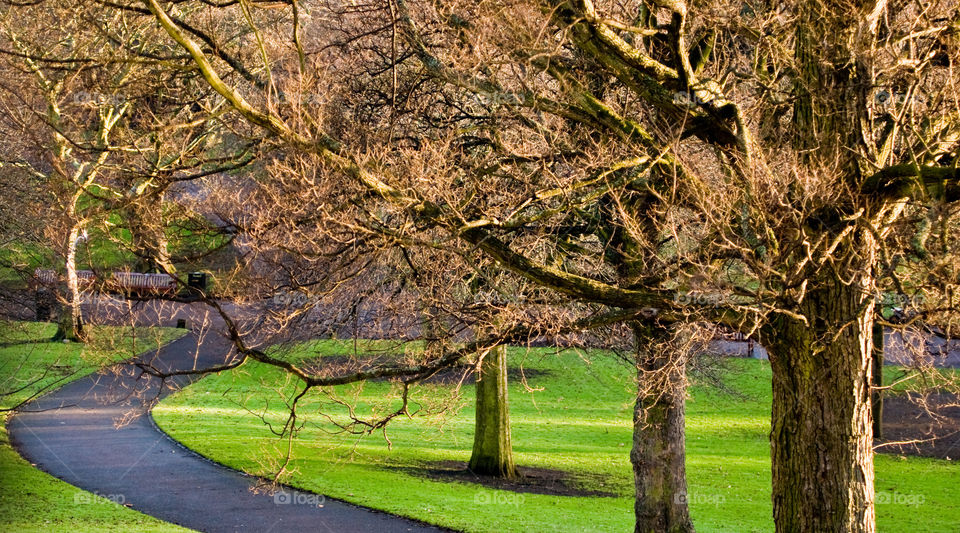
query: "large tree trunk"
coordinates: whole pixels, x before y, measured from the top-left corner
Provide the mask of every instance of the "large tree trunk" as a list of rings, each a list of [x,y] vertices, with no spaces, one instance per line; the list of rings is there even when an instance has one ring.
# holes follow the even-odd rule
[[[810,222],[825,239],[842,238],[829,252],[818,250],[814,255],[824,261],[817,266],[806,265],[803,285],[786,297],[800,300],[775,314],[763,332],[764,344],[771,348],[770,360],[773,373],[773,398],[771,440],[774,522],[779,533],[875,532],[871,394],[876,253],[875,233],[860,230],[860,223],[846,217],[857,209],[840,205],[825,218],[822,213],[810,213]],[[804,174],[842,177],[835,186],[840,190],[866,171],[860,154],[868,152],[863,124],[873,124],[868,88],[876,86],[871,49],[877,27],[857,26],[869,8],[865,3],[830,0],[798,4],[795,42],[795,67],[799,73],[794,90],[794,130]],[[855,229],[847,238],[839,233],[847,229]]]
[[[76,265],[76,254],[80,229],[78,226],[74,226],[69,233],[67,241],[66,259],[65,263],[67,291],[64,296],[65,300],[58,323],[58,329],[53,339],[54,341],[67,340],[78,342],[86,341],[81,309],[81,300]]]
[[[686,384],[684,358],[678,351],[671,349],[669,332],[656,326],[634,325],[637,346],[638,394],[634,412],[634,433],[630,458],[633,465],[636,494],[635,507],[635,533],[693,532],[694,530],[689,514],[685,468],[685,398]]]
[[[513,460],[509,416],[507,382],[507,359],[505,346],[496,346],[482,360],[476,383],[476,426],[473,450],[469,465],[470,470],[477,474],[512,479],[518,476],[517,470]]]
[[[824,281],[818,288],[808,292],[798,307],[806,321],[782,314],[772,322],[765,343],[772,348],[770,360],[773,372],[773,399],[771,441],[774,521],[778,532],[803,533],[845,532],[870,533],[875,531],[874,500],[874,476],[872,442],[870,387],[873,335],[873,303],[864,287]]]

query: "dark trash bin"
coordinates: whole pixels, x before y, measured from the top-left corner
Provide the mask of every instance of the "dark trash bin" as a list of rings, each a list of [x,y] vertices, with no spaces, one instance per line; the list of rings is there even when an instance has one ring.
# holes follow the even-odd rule
[[[205,272],[192,272],[188,274],[187,284],[189,289],[196,291],[206,292],[209,284],[209,274]]]

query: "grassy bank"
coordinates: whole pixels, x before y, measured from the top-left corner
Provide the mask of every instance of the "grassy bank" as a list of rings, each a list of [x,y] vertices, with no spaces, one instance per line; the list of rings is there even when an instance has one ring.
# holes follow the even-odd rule
[[[387,433],[392,446],[380,434],[361,437],[336,432],[336,426],[313,414],[322,406],[325,413],[345,414],[333,399],[357,400],[359,414],[383,413],[397,405],[396,388],[383,381],[328,390],[330,397],[312,393],[297,411],[309,421],[294,445],[291,484],[337,498],[466,531],[632,531],[633,488],[629,460],[633,387],[631,369],[604,351],[554,353],[548,349],[511,349],[511,367],[526,371],[526,386],[514,377],[510,388],[514,446],[518,465],[566,471],[574,488],[606,496],[562,496],[493,490],[478,484],[440,479],[436,472],[447,461],[468,461],[473,431],[473,385],[464,385],[456,396],[451,385],[435,385],[418,388],[412,405],[426,411],[437,410],[454,395],[459,411],[394,421]],[[772,531],[769,458],[770,368],[764,361],[731,359],[725,374],[726,392],[704,383],[693,386],[688,404],[687,439],[690,508],[698,531]],[[273,436],[260,418],[283,425],[283,399],[295,395],[296,385],[276,370],[251,362],[239,369],[207,378],[164,401],[153,413],[160,426],[191,448],[229,466],[258,474],[272,473],[286,445]],[[877,456],[878,523],[880,531],[957,531],[960,526],[960,486],[953,482],[960,470],[960,465],[941,460]],[[354,349],[351,341],[322,341],[313,346],[331,357]]]

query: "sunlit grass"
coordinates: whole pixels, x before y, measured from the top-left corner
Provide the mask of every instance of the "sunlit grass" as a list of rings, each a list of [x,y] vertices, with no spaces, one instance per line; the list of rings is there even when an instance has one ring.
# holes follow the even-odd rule
[[[338,498],[449,527],[471,531],[630,531],[633,526],[633,486],[628,454],[631,440],[633,370],[602,351],[554,353],[550,350],[511,348],[511,364],[524,363],[532,393],[514,379],[510,386],[513,439],[517,464],[567,471],[582,489],[611,493],[611,497],[577,497],[511,493],[491,490],[475,484],[444,482],[416,475],[408,469],[436,461],[469,460],[473,429],[473,385],[462,386],[454,409],[430,416],[396,420],[387,433],[392,446],[379,434],[362,437],[330,433],[336,428],[315,414],[319,409],[343,419],[343,410],[319,394],[311,395],[298,411],[309,422],[294,444],[291,484]],[[732,360],[726,373],[726,386],[738,393],[732,396],[700,383],[692,387],[687,412],[687,462],[691,511],[698,531],[772,531],[769,458],[770,368],[764,361]],[[186,445],[220,462],[252,473],[271,474],[286,445],[270,433],[260,417],[275,425],[284,423],[283,399],[295,394],[297,384],[276,370],[252,362],[236,370],[209,377],[164,401],[153,413],[161,426]],[[922,524],[925,531],[956,531],[960,526],[960,487],[952,481],[960,472],[956,464],[942,460],[881,457],[877,459],[877,491],[924,497],[923,505],[879,504],[877,513],[880,531],[904,531]],[[387,382],[339,387],[332,392],[345,399],[357,398],[359,413],[383,412],[397,405],[397,389]],[[353,341],[312,342],[308,350],[287,352],[285,358],[354,353]],[[452,388],[431,386],[414,393],[415,404],[434,409],[451,399]],[[359,353],[368,354],[398,347],[396,343],[358,342]]]

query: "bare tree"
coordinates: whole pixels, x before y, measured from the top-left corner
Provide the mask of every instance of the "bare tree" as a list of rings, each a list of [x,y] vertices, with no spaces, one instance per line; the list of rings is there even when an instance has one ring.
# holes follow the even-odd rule
[[[55,339],[85,340],[77,266],[77,248],[87,234],[87,227],[101,210],[96,206],[90,206],[88,191],[99,185],[102,171],[110,156],[109,145],[115,136],[115,127],[128,108],[128,104],[115,101],[115,94],[92,94],[88,101],[70,100],[71,72],[58,69],[48,69],[40,52],[24,41],[21,28],[12,24],[10,13],[3,20],[4,42],[15,65],[8,65],[8,72],[21,69],[27,76],[17,76],[22,84],[6,86],[8,107],[6,116],[15,124],[8,124],[8,131],[19,129],[21,134],[33,135],[35,143],[32,150],[20,154],[14,161],[23,174],[45,182],[46,190],[57,202],[57,217],[63,220],[60,247],[65,264],[66,292],[63,296],[64,307]],[[98,46],[95,41],[75,41],[52,53],[58,55],[58,61],[69,63],[90,52],[91,47]],[[80,104],[83,123],[78,124],[74,117],[64,117],[63,105]],[[108,74],[115,85],[122,85],[129,74],[129,68],[121,68]]]
[[[64,305],[55,339],[86,340],[78,266],[80,253],[87,251],[87,268],[95,269],[96,282],[102,287],[112,272],[101,270],[89,250],[108,249],[148,259],[175,273],[166,235],[170,219],[194,216],[163,201],[168,190],[174,185],[247,165],[253,157],[239,144],[222,153],[217,146],[224,125],[216,120],[219,110],[203,108],[209,88],[195,83],[197,76],[160,68],[170,56],[170,46],[150,46],[145,36],[150,29],[145,20],[128,27],[114,28],[108,12],[87,9],[82,3],[61,5],[43,4],[11,10],[5,7],[0,22],[4,74],[2,124],[4,133],[19,141],[4,147],[4,168],[10,177],[34,185],[34,194],[19,197],[45,224],[43,230],[54,243],[35,241],[39,247],[49,246],[61,262],[66,290],[59,296]],[[40,32],[24,27],[23,20],[50,21]]]
[[[454,280],[457,269],[496,269],[509,273],[523,305],[504,306],[488,334],[461,348],[447,342],[423,359],[313,372],[250,347],[236,327],[231,334],[242,354],[297,374],[306,389],[380,376],[404,378],[404,387],[466,357],[509,340],[624,321],[712,321],[757,337],[771,352],[774,403],[771,435],[774,519],[779,531],[875,531],[870,384],[877,295],[886,288],[912,294],[899,275],[905,263],[931,294],[948,294],[957,278],[941,267],[955,257],[953,206],[958,197],[957,7],[951,2],[794,2],[790,3],[520,1],[494,6],[465,2],[392,2],[339,5],[178,2],[171,7],[147,0],[140,4],[100,2],[102,8],[138,18],[149,12],[210,86],[236,115],[266,134],[278,154],[255,225],[264,256],[281,249],[297,263],[322,259],[356,267],[323,277],[325,295],[349,285],[356,294],[391,294],[387,284],[359,283],[375,264],[393,273],[396,284],[410,282],[390,255],[402,247],[444,259],[435,279]],[[665,375],[658,390],[640,389],[637,421],[666,415],[666,425],[641,425],[632,458],[641,462],[664,438],[679,439],[682,416],[676,392],[682,379],[675,359],[652,354],[639,356],[640,369]],[[675,441],[664,445],[666,462],[638,465],[637,530],[689,530],[689,520],[650,488],[657,474],[676,492],[683,461]],[[449,287],[423,284],[418,292],[451,309],[464,298]],[[461,330],[477,327],[476,316],[460,305]],[[229,40],[239,27],[252,36],[250,48]],[[930,310],[950,317],[953,301]],[[409,300],[397,296],[394,309],[411,308]],[[911,262],[908,251],[919,249],[926,259]],[[932,237],[944,243],[935,251],[925,244]]]

